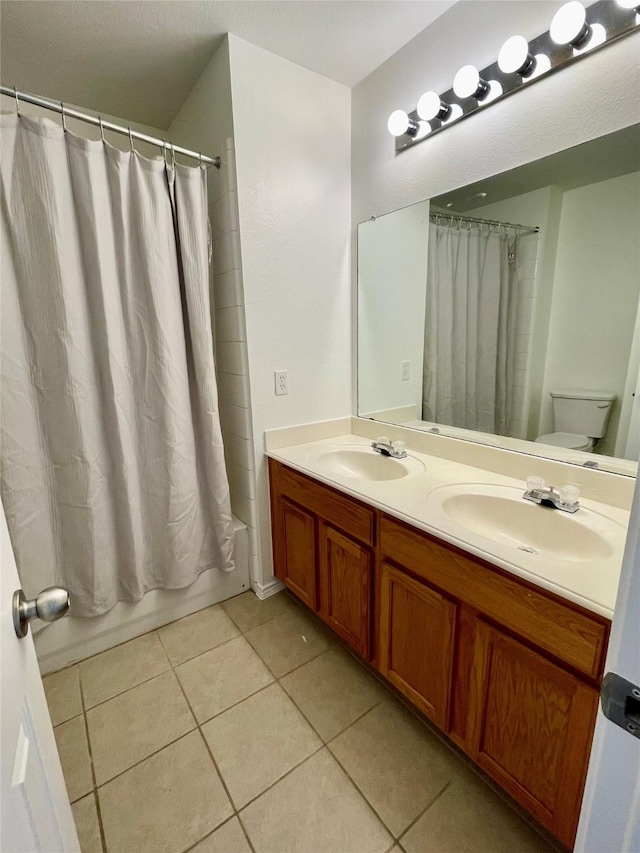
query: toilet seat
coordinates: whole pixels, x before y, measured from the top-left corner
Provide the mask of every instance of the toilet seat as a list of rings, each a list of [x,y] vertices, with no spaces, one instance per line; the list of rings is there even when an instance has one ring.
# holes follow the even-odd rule
[[[556,432],[548,434],[542,435],[536,438],[534,442],[558,447],[589,452],[593,449],[593,440],[587,436],[573,433]]]

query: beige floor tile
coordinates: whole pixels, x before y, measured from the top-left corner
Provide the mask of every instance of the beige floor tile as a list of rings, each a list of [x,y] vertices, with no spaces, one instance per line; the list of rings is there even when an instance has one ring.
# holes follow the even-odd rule
[[[326,652],[283,678],[280,684],[289,694],[322,738],[329,740],[345,729],[366,712],[389,696],[388,692],[359,664],[341,648],[337,647]]]
[[[295,706],[279,685],[273,684],[205,724],[202,729],[220,771],[236,807],[240,808],[259,794],[321,746],[321,742]]]
[[[406,834],[400,841],[408,853],[514,853],[553,853],[553,849],[480,779],[472,771],[465,769]]]
[[[82,713],[83,709],[80,688],[78,666],[73,666],[43,678],[43,683],[52,724],[54,727]]]
[[[232,808],[199,732],[192,732],[114,779],[99,789],[100,808],[108,853],[176,853],[194,844],[232,815]]]
[[[183,735],[195,728],[196,724],[176,677],[170,670],[89,710],[86,715],[97,786],[102,784]]]
[[[78,716],[61,724],[54,729],[55,737],[69,798],[72,803],[90,792],[93,788],[93,783],[84,716]]]
[[[245,636],[266,664],[276,676],[280,677],[322,653],[333,644],[328,635],[310,616],[301,611],[278,617],[249,631]]]
[[[95,795],[92,793],[72,805],[72,809],[80,846],[82,853],[103,853],[103,848],[102,844],[95,800]]]
[[[462,768],[462,762],[402,706],[393,700],[379,705],[329,744],[330,749],[391,831],[396,838],[421,812]]]
[[[170,660],[174,666],[222,644],[239,635],[239,631],[220,605],[216,605],[204,609],[163,627],[158,630],[159,637]]]
[[[92,707],[171,668],[170,663],[155,632],[151,632],[79,663],[81,684],[86,708]]]
[[[249,591],[224,602],[222,606],[238,627],[240,631],[244,633],[279,616],[289,613],[298,611],[298,607],[287,593],[282,591],[263,600],[259,599],[255,593]]]
[[[323,749],[305,762],[248,806],[240,816],[255,849],[261,853],[282,853],[289,850],[298,853],[383,853],[394,843],[386,830],[327,750]]]
[[[237,818],[234,817],[193,848],[189,853],[251,853],[251,849],[245,835]]]
[[[244,638],[239,637],[186,662],[175,669],[176,673],[185,691],[192,709],[199,722],[204,722],[273,682],[274,678],[258,656]]]

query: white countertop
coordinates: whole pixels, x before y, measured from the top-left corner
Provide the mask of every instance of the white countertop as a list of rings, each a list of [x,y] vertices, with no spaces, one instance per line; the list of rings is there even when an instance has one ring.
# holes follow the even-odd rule
[[[318,458],[333,448],[370,448],[371,441],[358,435],[349,434],[270,450],[268,456],[437,537],[604,617],[612,619],[630,513],[624,509],[581,497],[581,509],[588,510],[594,526],[606,521],[608,541],[613,553],[605,559],[584,561],[552,557],[543,552],[531,554],[518,549],[511,544],[498,542],[472,531],[454,520],[442,510],[441,502],[437,498],[442,492],[441,487],[468,484],[470,492],[481,492],[483,485],[493,488],[524,491],[523,481],[489,470],[407,449],[410,459],[422,463],[425,472],[393,480],[377,481],[366,480],[329,470]],[[532,514],[536,512],[559,512],[531,504]]]

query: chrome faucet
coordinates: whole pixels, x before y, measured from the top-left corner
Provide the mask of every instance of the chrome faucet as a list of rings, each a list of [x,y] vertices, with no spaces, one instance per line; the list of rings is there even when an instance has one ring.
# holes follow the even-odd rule
[[[579,491],[578,487],[572,484],[566,484],[562,486],[557,490],[552,486],[546,487],[544,479],[534,476],[527,479],[527,488],[523,495],[523,498],[538,504],[550,506],[565,512],[574,513],[580,508],[579,500]]]
[[[374,450],[382,455],[398,459],[405,458],[407,455],[405,448],[405,442],[400,440],[391,441],[385,435],[372,442],[372,447]]]

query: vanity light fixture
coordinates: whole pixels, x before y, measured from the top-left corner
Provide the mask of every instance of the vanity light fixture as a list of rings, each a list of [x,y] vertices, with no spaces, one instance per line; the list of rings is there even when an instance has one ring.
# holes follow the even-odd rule
[[[527,78],[535,71],[537,64],[536,57],[529,53],[529,44],[523,36],[517,35],[506,40],[502,46],[498,56],[498,65],[501,71],[506,74],[516,73],[522,77]]]
[[[418,116],[422,119],[428,121],[435,119],[442,121],[446,121],[451,116],[452,110],[451,105],[444,102],[436,92],[428,91],[423,94],[419,100],[416,109]]]
[[[472,97],[479,101],[484,100],[489,93],[490,87],[489,82],[481,78],[479,73],[475,66],[471,65],[464,65],[456,74],[453,83],[453,91],[458,98],[464,99]]]
[[[440,93],[429,91],[423,93],[414,112],[395,111],[389,118],[388,129],[396,138],[396,152],[408,149],[428,136],[432,136],[481,110],[543,77],[579,59],[587,53],[640,30],[640,0],[597,0],[586,7],[578,0],[570,0],[560,7],[554,16],[549,30],[532,39],[517,34],[503,43],[496,61],[481,70],[469,63],[458,70],[451,90]]]
[[[398,137],[406,134],[415,137],[418,132],[418,122],[411,120],[405,111],[399,109],[392,112],[389,117],[387,124],[388,130],[391,135]]]
[[[566,3],[557,11],[552,20],[549,33],[553,42],[559,45],[570,45],[575,48],[584,47],[592,35],[593,31],[591,27],[586,21],[586,9],[579,0],[571,0]]]

